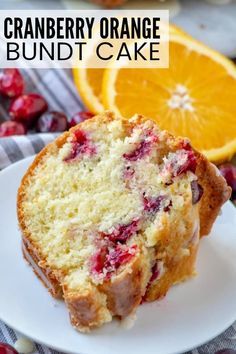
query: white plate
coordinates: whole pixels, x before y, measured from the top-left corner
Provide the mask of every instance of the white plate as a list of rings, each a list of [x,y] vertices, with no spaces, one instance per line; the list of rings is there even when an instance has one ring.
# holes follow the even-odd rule
[[[17,227],[16,208],[16,194],[21,178],[33,158],[28,158],[11,166],[0,173],[0,301],[0,318],[13,328],[41,343],[62,351],[83,354],[144,354],[171,354],[186,351],[211,339],[220,333],[233,323],[236,317],[236,212],[232,204],[228,203],[223,207],[223,213],[218,219],[210,237],[202,240],[197,264],[198,276],[187,282],[174,287],[162,301],[143,305],[139,308],[136,322],[133,328],[129,330],[124,329],[116,321],[88,334],[80,334],[71,327],[64,303],[53,299],[23,259],[21,252],[21,237]]]

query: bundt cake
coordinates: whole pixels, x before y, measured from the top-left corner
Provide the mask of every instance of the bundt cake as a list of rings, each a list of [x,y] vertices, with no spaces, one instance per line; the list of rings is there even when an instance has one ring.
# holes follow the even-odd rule
[[[171,285],[184,280],[194,274],[194,266],[200,237],[209,233],[222,205],[230,197],[230,189],[215,167],[202,155],[193,149],[187,139],[174,137],[166,131],[161,131],[154,122],[138,115],[129,120],[119,118],[109,111],[74,127],[60,136],[39,153],[23,178],[18,193],[18,217],[22,235],[24,256],[33,267],[35,272],[56,298],[64,298],[70,314],[71,322],[79,331],[87,331],[112,320],[113,316],[124,318],[135,311],[141,302],[159,299],[166,294]]]

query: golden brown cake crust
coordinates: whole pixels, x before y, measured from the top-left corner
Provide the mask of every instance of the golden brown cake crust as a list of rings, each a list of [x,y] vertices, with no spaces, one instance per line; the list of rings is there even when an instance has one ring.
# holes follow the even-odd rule
[[[145,295],[145,301],[149,302],[154,301],[157,299],[160,299],[164,297],[168,291],[171,285],[178,283],[186,279],[195,275],[195,264],[197,253],[198,247],[198,243],[190,248],[190,253],[188,257],[182,257],[181,259],[174,261],[172,260],[168,265],[168,269],[160,279],[149,289]]]
[[[198,162],[196,172],[198,179],[199,183],[203,188],[204,192],[202,198],[200,202],[200,235],[205,236],[209,234],[211,230],[213,224],[220,212],[221,207],[230,197],[231,193],[231,189],[226,183],[225,179],[221,176],[219,171],[216,166],[209,162],[203,155],[196,151]]]
[[[122,318],[128,315],[141,303],[145,290],[141,285],[146,283],[143,278],[149,278],[150,274],[147,267],[145,265],[145,260],[140,257],[136,257],[129,268],[124,271],[112,282],[107,281],[98,288],[107,296],[107,306],[112,315]],[[82,294],[67,293],[67,289],[64,288],[65,300],[70,313],[71,322],[73,326],[83,332],[87,332],[92,328],[97,328],[100,324],[101,311],[98,300],[96,302],[96,293],[93,291],[89,291]]]
[[[38,252],[35,247],[32,246],[32,243],[23,237],[22,238],[22,249],[23,255],[25,259],[32,267],[35,273],[49,291],[53,297],[58,299],[62,299],[63,295],[62,288],[57,279],[54,275],[52,270],[48,267],[43,268],[42,263],[43,265],[43,257],[38,254]]]
[[[38,247],[32,240],[30,233],[25,224],[24,214],[22,203],[28,183],[35,170],[45,155],[54,151],[62,146],[70,135],[78,127],[73,127],[69,132],[65,132],[52,143],[45,147],[36,157],[23,178],[18,191],[17,208],[18,218],[23,240],[23,250],[25,258],[30,262],[36,274],[43,282],[54,297],[58,298],[62,296],[62,289],[61,282],[63,275],[58,271],[52,270],[47,264]],[[150,268],[140,256],[133,263],[132,267],[132,272],[123,272],[112,284],[111,282],[101,285],[101,289],[107,296],[107,304],[111,313],[118,316],[123,317],[132,312],[141,301],[145,291],[143,288],[144,279],[150,277]],[[216,168],[201,154],[196,151],[198,161],[196,173],[199,181],[204,190],[203,196],[200,202],[200,234],[203,236],[209,233],[222,205],[230,196],[231,190],[226,184],[225,180],[217,172]],[[84,295],[72,294],[63,288],[65,301],[70,311],[71,323],[80,330],[85,331],[100,325],[101,309],[95,298],[91,294]],[[192,247],[190,256],[180,262],[173,274],[165,273],[161,282],[157,282],[153,285],[149,294],[147,294],[147,300],[152,301],[165,295],[171,285],[175,282],[179,280],[192,275],[196,256],[197,247]],[[105,122],[113,120],[115,116],[112,112],[106,112],[99,118]],[[89,125],[89,121],[85,121],[82,126]],[[42,273],[36,269],[34,263],[36,263]],[[139,116],[140,122],[146,119]],[[51,287],[47,286],[49,281]],[[47,281],[43,280],[45,276]]]

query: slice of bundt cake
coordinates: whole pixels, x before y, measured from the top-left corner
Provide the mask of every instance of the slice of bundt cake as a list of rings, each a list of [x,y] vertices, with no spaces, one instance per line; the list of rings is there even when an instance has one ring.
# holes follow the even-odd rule
[[[127,120],[115,117],[113,113],[108,112],[92,119],[88,120],[66,132],[45,148],[35,159],[23,179],[18,194],[18,216],[23,238],[23,251],[25,257],[33,267],[36,273],[55,297],[63,297],[69,309],[72,324],[80,331],[85,331],[111,321],[113,315],[123,318],[132,313],[142,301],[152,301],[165,295],[171,285],[194,275],[194,265],[200,236],[208,234],[221,206],[230,197],[230,189],[212,164],[207,161],[201,154],[192,149],[188,139],[175,138],[166,131],[160,131],[155,123],[140,116]]]

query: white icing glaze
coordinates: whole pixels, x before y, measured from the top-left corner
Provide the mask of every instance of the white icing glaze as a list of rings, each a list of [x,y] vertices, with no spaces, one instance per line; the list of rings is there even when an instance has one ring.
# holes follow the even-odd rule
[[[120,322],[120,326],[125,329],[127,330],[132,328],[134,325],[137,318],[136,314],[134,313],[135,314],[131,314],[122,320]]]
[[[156,280],[158,280],[164,275],[165,271],[164,263],[163,261],[159,261],[157,262],[158,270],[158,276]]]
[[[190,240],[189,241],[188,246],[192,245],[196,245],[199,241],[199,229],[200,231],[199,223],[198,223],[192,236]]]
[[[15,341],[14,347],[19,353],[26,354],[32,353],[35,349],[34,343],[30,340],[27,338],[23,337],[19,337],[16,342]]]

